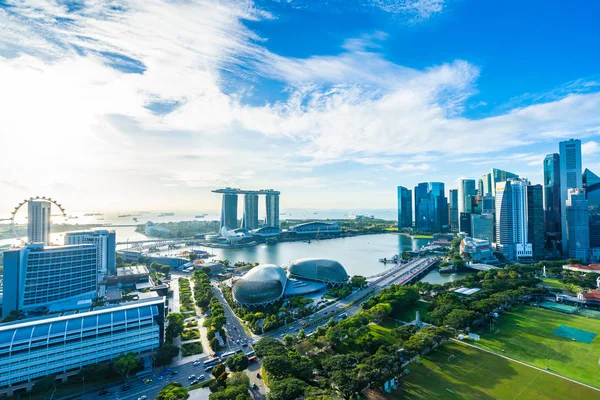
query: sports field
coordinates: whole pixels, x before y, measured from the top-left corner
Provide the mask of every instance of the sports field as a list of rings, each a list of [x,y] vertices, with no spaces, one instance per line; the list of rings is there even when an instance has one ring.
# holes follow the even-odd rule
[[[388,397],[392,399],[417,399],[421,400],[438,399],[504,399],[517,400],[533,399],[540,400],[591,399],[600,397],[600,392],[492,354],[454,342],[449,342],[433,353],[421,359],[422,365],[411,363],[408,367],[411,373],[401,380],[400,388]]]
[[[559,329],[560,326],[569,327],[574,332],[580,330],[595,334],[600,335],[600,320],[576,315],[571,315],[555,311],[526,306],[522,306],[502,314],[495,328],[497,333],[481,332],[481,341],[473,344],[541,368],[550,367],[551,371],[588,384],[600,388],[600,337],[596,336],[589,344],[585,343],[585,338],[574,334],[569,335],[575,337],[563,337],[558,334],[565,329]]]

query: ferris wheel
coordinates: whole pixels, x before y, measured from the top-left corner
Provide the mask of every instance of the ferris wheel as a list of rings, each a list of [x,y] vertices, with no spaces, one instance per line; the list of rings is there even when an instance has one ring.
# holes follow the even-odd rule
[[[54,204],[60,211],[63,217],[67,218],[66,212],[62,205],[55,200],[49,197],[38,196],[34,197],[31,197],[20,202],[14,209],[11,213],[11,229],[14,235],[17,239],[23,243],[26,241],[22,239],[17,232],[16,227],[15,218],[17,214],[21,207],[28,203],[35,201],[45,201]]]

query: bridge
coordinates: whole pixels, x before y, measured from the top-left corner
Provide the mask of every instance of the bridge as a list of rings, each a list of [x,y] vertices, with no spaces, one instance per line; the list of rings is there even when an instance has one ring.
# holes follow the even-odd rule
[[[117,245],[127,245],[128,249],[135,250],[140,250],[156,248],[166,246],[173,246],[182,244],[187,245],[199,245],[204,243],[204,240],[187,238],[189,239],[152,239],[132,241],[118,242],[117,241]]]
[[[487,271],[495,269],[499,269],[499,267],[494,266],[486,264],[467,264],[466,267],[472,269],[480,271]]]

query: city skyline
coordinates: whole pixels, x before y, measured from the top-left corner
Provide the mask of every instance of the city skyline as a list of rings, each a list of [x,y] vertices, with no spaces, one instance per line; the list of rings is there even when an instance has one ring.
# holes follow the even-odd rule
[[[23,143],[27,163],[21,151],[5,151],[0,159],[0,209],[9,210],[17,201],[36,192],[60,198],[67,204],[83,204],[86,211],[219,209],[219,202],[209,190],[225,186],[278,187],[282,192],[282,203],[291,208],[350,209],[365,208],[393,209],[396,186],[414,187],[418,182],[436,180],[449,188],[461,175],[477,179],[494,166],[542,183],[541,163],[546,154],[555,153],[555,142],[575,137],[582,140],[582,154],[592,172],[600,170],[599,154],[600,96],[597,75],[598,43],[594,38],[596,3],[585,13],[557,2],[505,3],[501,9],[474,1],[399,1],[331,2],[326,4],[231,1],[219,2],[126,2],[124,7],[73,5],[67,2],[1,3],[0,17],[0,84],[3,88],[0,147],[8,150]],[[557,33],[555,26],[569,25]]]

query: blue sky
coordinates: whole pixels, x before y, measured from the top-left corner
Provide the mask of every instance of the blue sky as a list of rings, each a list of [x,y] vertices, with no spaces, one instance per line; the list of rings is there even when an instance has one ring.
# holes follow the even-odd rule
[[[583,141],[584,167],[600,171],[600,29],[596,21],[600,6],[595,2],[569,3],[561,1],[385,0],[280,1],[216,0],[164,2],[157,0],[68,1],[0,1],[0,148],[16,148],[0,157],[0,208],[6,210],[24,197],[40,194],[58,198],[71,209],[119,210],[136,209],[215,209],[220,200],[209,191],[222,185],[250,188],[272,187],[282,191],[282,208],[395,208],[395,186],[411,187],[422,181],[443,181],[452,189],[458,177],[478,178],[492,167],[510,170],[540,182],[544,154],[558,151],[558,141],[573,137]]]

